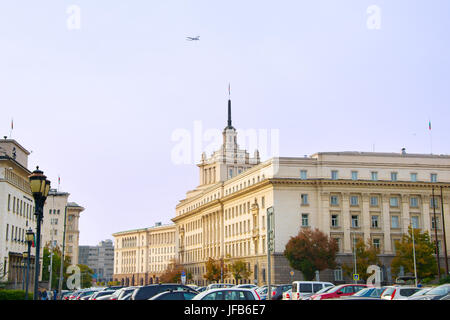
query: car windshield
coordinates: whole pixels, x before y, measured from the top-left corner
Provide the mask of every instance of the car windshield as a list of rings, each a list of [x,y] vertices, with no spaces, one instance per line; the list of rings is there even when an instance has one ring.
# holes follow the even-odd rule
[[[332,289],[334,286],[329,286],[331,287],[325,287],[315,293],[318,294],[323,293],[328,291]]]
[[[329,291],[325,291],[328,293],[334,293],[343,288],[343,286],[334,286],[336,287],[331,287]]]
[[[448,286],[443,286],[437,287],[429,291],[426,295],[446,295],[450,293],[450,285]]]
[[[430,288],[425,288],[423,289],[422,289],[418,291],[412,295],[411,296],[411,297],[420,296],[426,294],[429,290],[430,292]]]
[[[375,289],[373,288],[365,288],[354,294],[354,296],[364,296],[373,290]]]

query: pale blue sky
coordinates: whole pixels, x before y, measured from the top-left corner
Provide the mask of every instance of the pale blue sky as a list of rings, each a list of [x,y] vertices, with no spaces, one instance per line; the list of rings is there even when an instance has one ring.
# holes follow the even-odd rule
[[[280,130],[280,156],[301,156],[321,151],[373,151],[399,152],[402,147],[413,153],[430,153],[429,117],[432,121],[433,153],[450,154],[450,110],[450,2],[417,0],[242,1],[123,1],[111,0],[31,1],[3,1],[0,5],[0,136],[9,135],[10,123],[14,117],[13,138],[33,152],[30,158],[30,170],[38,164],[57,186],[57,174],[61,174],[61,190],[71,192],[71,199],[86,207],[80,222],[80,244],[94,244],[118,231],[151,226],[158,221],[168,223],[174,215],[177,202],[199,182],[196,165],[176,165],[171,162],[172,134],[178,128],[193,130],[194,121],[201,120],[204,128],[223,128],[226,123],[227,86],[231,81],[233,108],[233,123],[237,128],[276,129]],[[69,31],[66,26],[67,9],[71,4],[81,7],[81,29]],[[381,30],[371,30],[366,27],[369,5],[381,7]],[[198,35],[200,42],[187,42],[184,37]]]

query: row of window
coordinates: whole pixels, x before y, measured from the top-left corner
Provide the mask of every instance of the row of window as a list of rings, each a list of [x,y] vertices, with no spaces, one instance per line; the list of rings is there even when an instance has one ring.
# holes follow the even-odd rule
[[[243,214],[249,214],[251,210],[251,205],[249,200],[248,202],[226,209],[225,210],[225,220],[231,219],[235,217],[237,217]],[[265,209],[265,196],[261,197],[260,203],[261,209]],[[256,204],[258,204],[257,201]]]
[[[26,217],[28,219],[35,220],[34,211],[34,207],[32,204],[28,203],[27,202],[15,197],[15,196],[11,197],[11,194],[8,194],[8,212],[16,213],[20,216]]]
[[[24,243],[26,242],[26,229],[20,228],[21,227],[11,225],[11,229],[9,226],[9,224],[6,224],[6,235],[5,240],[8,241],[11,239],[11,241],[15,242]],[[9,232],[11,232],[11,237],[9,237]]]
[[[370,180],[374,181],[378,181],[379,179],[378,172],[376,171],[371,171]],[[331,173],[331,179],[334,180],[338,180],[339,178],[338,170],[332,170]],[[398,172],[391,172],[390,175],[390,181],[398,181]],[[418,180],[418,174],[414,172],[410,174],[410,181],[413,182],[417,182]],[[358,172],[359,171],[351,171],[351,179],[353,180],[357,180],[359,179]],[[430,176],[430,182],[437,182],[437,174],[435,173],[431,173]],[[303,173],[303,175],[301,171],[301,177],[305,177],[303,178],[306,179],[306,172]]]
[[[239,184],[229,188],[225,190],[225,195],[227,195],[236,192],[245,188],[261,181],[265,179],[265,175],[264,174],[261,176],[253,177],[252,179],[248,179],[247,181],[242,182]]]
[[[419,197],[413,196],[409,198],[409,206],[412,208],[419,208]],[[349,202],[351,206],[359,206],[360,200],[360,196],[354,195],[349,196]],[[430,208],[439,208],[439,203],[440,201],[438,196],[430,197]],[[390,207],[399,207],[400,201],[400,197],[392,196],[389,200]],[[336,206],[340,204],[340,196],[336,195],[330,195],[330,206]],[[379,207],[379,196],[370,196],[370,206],[375,207]],[[301,205],[309,205],[308,194],[301,194]]]
[[[371,215],[371,228],[381,228],[381,219],[379,215]],[[391,229],[399,229],[401,228],[399,215],[391,215]],[[360,228],[361,224],[359,215],[351,215],[351,228]],[[341,226],[338,214],[331,214],[331,227],[336,228],[342,227]],[[310,227],[309,218],[309,214],[303,213],[301,216],[301,227]],[[419,216],[412,215],[411,218],[411,224],[414,229],[421,228],[420,224],[420,220]],[[431,217],[431,228],[440,230],[439,217]]]

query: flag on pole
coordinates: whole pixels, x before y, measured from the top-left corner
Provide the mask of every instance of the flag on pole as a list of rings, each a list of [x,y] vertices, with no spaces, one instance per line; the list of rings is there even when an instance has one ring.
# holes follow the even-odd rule
[[[431,121],[429,121],[429,130],[431,130]]]
[[[13,118],[11,121],[11,130],[13,130]]]
[[[228,88],[229,93],[229,97],[231,93],[230,94],[231,91],[230,86],[230,82]]]
[[[60,182],[60,177],[58,174],[58,190],[59,192]]]

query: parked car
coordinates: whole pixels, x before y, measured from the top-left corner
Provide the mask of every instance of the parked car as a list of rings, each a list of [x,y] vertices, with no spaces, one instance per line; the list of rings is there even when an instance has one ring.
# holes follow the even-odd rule
[[[77,296],[76,300],[88,300],[90,296],[99,291],[96,290],[87,290],[81,293]]]
[[[268,285],[260,287],[257,289],[255,289],[259,296],[260,296],[260,300],[265,300],[267,299],[268,289]],[[272,290],[276,288],[276,286],[274,285],[270,287]]]
[[[319,294],[324,293],[329,291],[336,286],[328,286],[330,287],[325,287],[314,294],[317,294],[315,295]],[[302,300],[311,300],[311,294],[310,296],[306,296],[301,299]]]
[[[198,292],[192,289],[193,290],[172,290],[159,293],[147,300],[192,300],[198,293]]]
[[[123,288],[125,288],[125,286],[117,285],[119,286],[112,286],[106,287],[102,290],[117,290]]]
[[[271,298],[271,300],[282,300],[283,296],[283,293],[289,290],[292,290],[292,284],[282,284],[280,285],[274,285],[274,288],[270,288],[272,289]]]
[[[381,294],[385,291],[386,287],[369,287],[361,290],[350,296],[346,296],[339,298],[341,299],[350,300],[348,299],[356,300],[358,299],[363,300],[367,300],[367,298],[371,298],[381,299]]]
[[[133,293],[131,292],[129,293],[124,295],[120,298],[117,300],[131,300],[131,297]]]
[[[73,293],[73,291],[65,291],[65,293],[63,289],[63,292],[61,294],[60,300],[69,300],[69,298]]]
[[[78,297],[83,293],[89,291],[89,289],[80,289],[75,291],[70,295],[69,300],[78,300]]]
[[[333,284],[329,282],[311,281],[294,281],[292,284],[292,300],[302,300],[302,299],[312,295],[326,287],[330,287],[334,286]]]
[[[216,289],[213,289],[202,292],[195,296],[192,300],[260,300],[260,298],[256,291],[252,289],[236,288],[220,288]]]
[[[213,283],[215,284],[210,284],[206,287],[206,291],[213,289],[222,288],[229,288],[234,287],[234,284],[218,283]]]
[[[131,298],[131,300],[147,300],[155,295],[160,293],[164,291],[173,290],[192,290],[191,288],[185,285],[177,284],[153,284],[151,285],[143,286],[138,288],[133,291]]]
[[[282,300],[293,300],[291,299],[292,295],[292,288],[288,290],[284,292],[283,291]]]
[[[100,297],[106,296],[110,296],[117,290],[101,290],[103,291],[99,291],[92,294],[88,300],[99,300]]]
[[[444,297],[450,294],[450,284],[444,284],[439,286],[432,289],[425,294],[421,296],[419,296],[409,299],[410,300],[439,300]]]
[[[197,291],[197,290],[201,287],[194,284],[187,284],[188,287],[192,288],[192,289]]]
[[[311,300],[322,300],[329,299],[338,298],[346,296],[350,296],[363,289],[367,287],[367,285],[363,284],[342,284],[344,285],[339,285],[332,288],[328,291],[323,293],[317,294],[315,294],[311,296]]]
[[[387,300],[408,300],[408,296],[409,297],[422,289],[417,287],[411,286],[388,286],[384,292],[382,293],[381,298]]]
[[[96,299],[99,300],[120,300],[122,299],[120,298],[129,293],[133,293],[133,291],[139,286],[134,286],[130,287],[124,287],[117,290],[113,291],[113,293],[109,295],[103,296],[99,298]]]
[[[432,287],[427,287],[423,288],[420,288],[422,289],[418,291],[412,295],[408,297],[408,300],[412,300],[410,299],[424,295],[432,289],[434,288]]]
[[[251,284],[238,284],[240,285],[235,285],[234,288],[242,288],[253,289],[257,289],[258,287],[257,285]]]
[[[202,286],[204,287],[199,287],[197,290],[199,293],[205,291],[206,290],[206,286]]]

